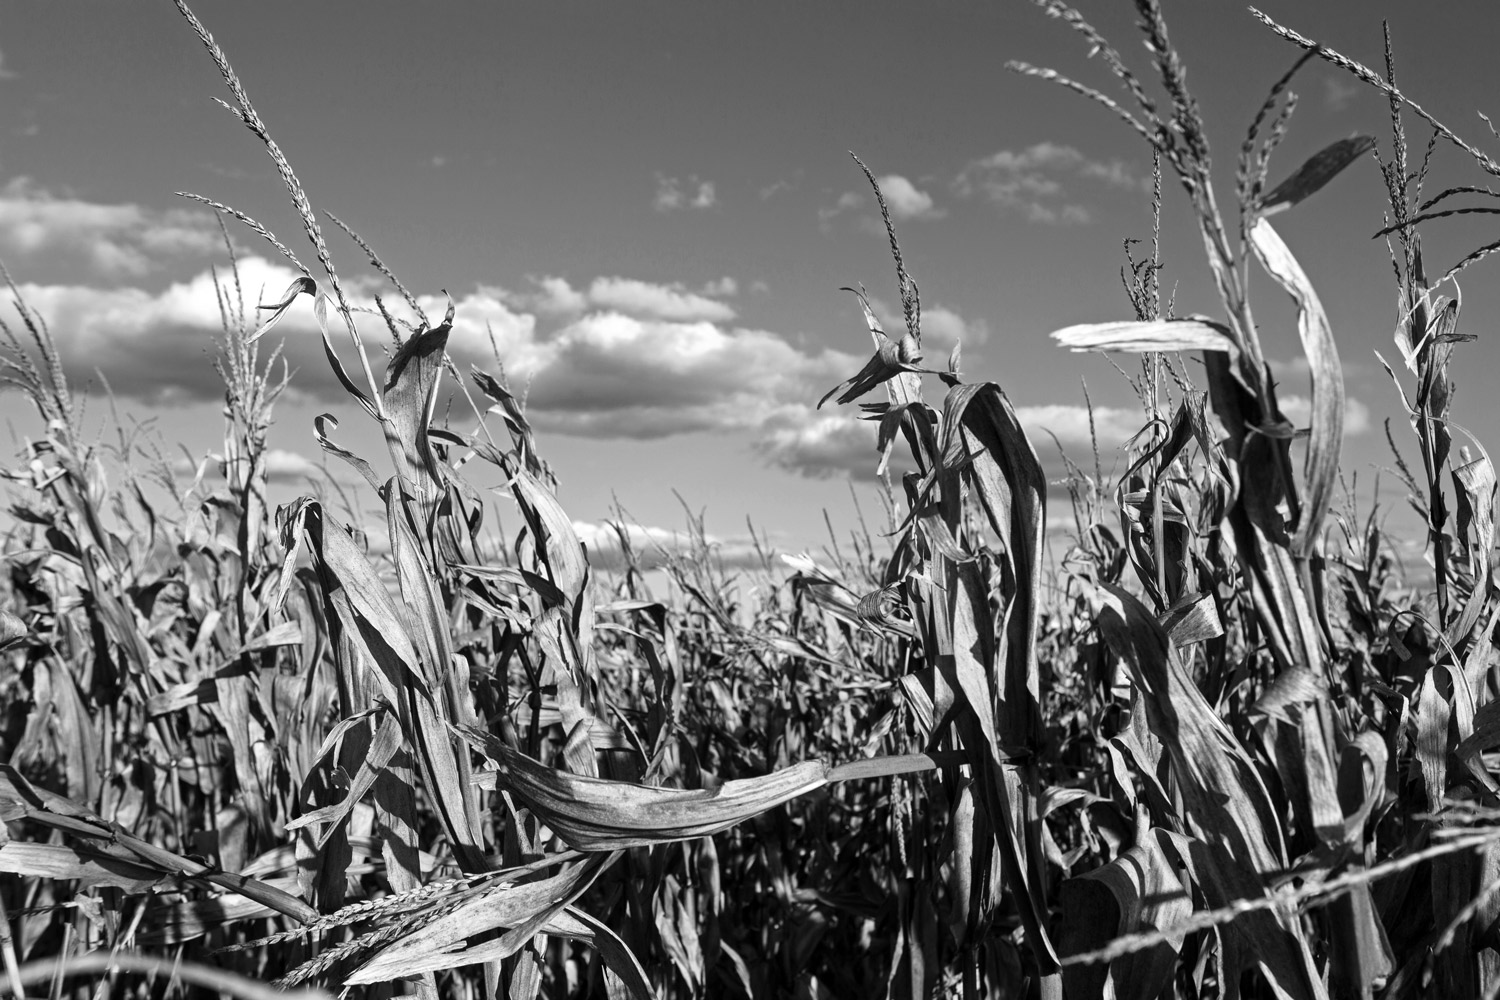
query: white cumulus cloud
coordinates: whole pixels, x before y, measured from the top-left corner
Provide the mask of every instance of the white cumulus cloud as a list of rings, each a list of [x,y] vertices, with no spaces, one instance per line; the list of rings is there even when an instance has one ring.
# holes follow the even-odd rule
[[[133,279],[161,269],[165,261],[199,259],[222,250],[222,238],[212,212],[186,206],[159,211],[132,203],[100,204],[69,196],[58,196],[25,177],[15,177],[0,188],[0,256],[13,263],[24,258],[31,269],[56,268],[94,278]]]
[[[754,539],[740,536],[729,538],[706,534],[699,539],[684,531],[613,521],[598,522],[572,521],[572,527],[579,540],[587,547],[591,565],[608,570],[624,569],[625,563],[625,544],[628,543],[638,568],[648,570],[659,568],[671,559],[695,557],[706,551],[707,557],[727,568],[759,567],[763,561]]]
[[[891,215],[897,220],[936,219],[946,214],[944,210],[937,208],[931,195],[917,188],[909,179],[897,174],[891,174],[877,179]]]
[[[1092,213],[1085,203],[1069,192],[1068,184],[1079,179],[1117,189],[1142,191],[1144,182],[1129,166],[1118,160],[1106,162],[1091,159],[1074,147],[1051,142],[1041,142],[1019,151],[1004,149],[970,162],[953,181],[952,189],[959,197],[982,197],[1000,208],[1018,213],[1031,222],[1047,224],[1086,224],[1092,220]]]

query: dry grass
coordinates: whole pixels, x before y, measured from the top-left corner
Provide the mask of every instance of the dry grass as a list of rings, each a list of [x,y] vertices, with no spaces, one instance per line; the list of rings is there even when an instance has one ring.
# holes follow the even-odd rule
[[[854,559],[762,579],[752,598],[705,551],[667,561],[677,600],[655,598],[623,531],[625,568],[602,579],[574,534],[521,404],[500,378],[457,371],[445,353],[452,312],[435,325],[368,246],[336,219],[414,312],[410,323],[379,307],[390,356],[377,379],[364,330],[375,317],[349,308],[310,201],[212,36],[179,2],[231,89],[233,114],[262,140],[286,182],[324,275],[304,274],[257,324],[231,271],[220,280],[226,413],[222,488],[180,491],[141,441],[88,442],[46,323],[17,298],[2,374],[34,402],[43,430],[6,474],[15,494],[1,641],[0,956],[13,991],[46,983],[51,995],[163,995],[197,989],[248,997],[307,983],[364,996],[1263,997],[1493,996],[1500,992],[1500,793],[1486,757],[1500,742],[1495,663],[1494,468],[1477,440],[1454,453],[1450,363],[1464,340],[1459,304],[1426,276],[1419,231],[1437,201],[1485,190],[1463,185],[1423,200],[1430,156],[1410,166],[1401,112],[1408,106],[1493,173],[1492,163],[1409,101],[1384,77],[1278,27],[1285,36],[1390,95],[1393,135],[1377,155],[1390,197],[1383,224],[1401,294],[1401,386],[1421,460],[1416,472],[1397,459],[1437,571],[1431,595],[1402,588],[1376,509],[1361,514],[1339,477],[1344,391],[1335,334],[1293,251],[1267,222],[1369,156],[1374,139],[1343,140],[1269,186],[1302,58],[1274,84],[1239,148],[1234,221],[1215,202],[1206,130],[1156,3],[1136,3],[1163,105],[1077,11],[1050,0],[1039,5],[1077,31],[1124,86],[1124,102],[1048,69],[1014,68],[1083,93],[1129,123],[1186,190],[1223,303],[1220,317],[1178,317],[1160,295],[1161,247],[1123,269],[1132,319],[1059,331],[1069,347],[1142,353],[1134,385],[1150,417],[1117,480],[1069,465],[1077,534],[1057,579],[1044,579],[1041,556],[1048,483],[1001,386],[921,367],[921,300],[887,216],[906,330],[887,337],[861,296],[875,355],[833,393],[878,423],[882,467],[894,447],[912,454],[888,550],[857,538]],[[317,427],[322,447],[357,470],[387,517],[378,556],[325,498],[309,496],[271,512],[265,499],[266,434],[283,381],[259,342],[301,294],[313,297],[330,365],[388,444],[382,460],[350,454]],[[1313,382],[1313,422],[1304,436],[1282,415],[1251,310],[1248,275],[1258,267],[1292,298]],[[514,535],[498,535],[460,467],[475,460],[499,468],[522,518]],[[469,396],[473,426],[434,424],[445,373]],[[360,360],[356,385],[327,331],[332,307]],[[1207,385],[1193,385],[1177,353],[1201,352]],[[297,259],[246,213],[199,199],[244,224]]]

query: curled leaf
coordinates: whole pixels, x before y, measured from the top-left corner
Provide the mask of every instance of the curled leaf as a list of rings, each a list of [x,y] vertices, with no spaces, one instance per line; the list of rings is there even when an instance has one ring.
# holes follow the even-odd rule
[[[1311,432],[1305,464],[1305,496],[1292,552],[1305,558],[1315,546],[1337,480],[1346,406],[1341,364],[1328,320],[1317,293],[1295,257],[1267,221],[1258,219],[1250,233],[1251,243],[1263,267],[1287,292],[1297,304],[1299,336],[1309,364],[1312,383]]]
[[[482,729],[459,726],[459,734],[497,765],[497,785],[524,803],[573,848],[584,851],[612,850],[694,839],[722,831],[778,805],[823,787],[829,780],[828,766],[820,761],[806,761],[757,778],[726,781],[716,789],[684,790],[643,786],[620,781],[581,776],[554,769],[512,749]]]
[[[279,301],[269,304],[261,304],[258,308],[272,311],[272,315],[247,338],[246,343],[253,344],[271,330],[282,318],[300,294],[317,295],[317,284],[310,276],[300,275],[291,282]]]
[[[1374,138],[1367,135],[1355,135],[1330,144],[1309,159],[1294,173],[1261,198],[1259,207],[1261,216],[1271,215],[1290,208],[1318,191],[1351,164],[1376,146]]]
[[[1054,332],[1050,336],[1061,345],[1076,352],[1095,351],[1120,351],[1130,353],[1171,352],[1201,350],[1226,352],[1237,355],[1237,344],[1231,331],[1224,325],[1201,316],[1182,319],[1112,322],[1073,325]]]

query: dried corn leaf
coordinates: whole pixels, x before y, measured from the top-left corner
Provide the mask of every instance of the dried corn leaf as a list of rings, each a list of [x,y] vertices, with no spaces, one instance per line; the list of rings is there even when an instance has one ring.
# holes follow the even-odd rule
[[[1203,351],[1238,353],[1237,344],[1231,331],[1222,324],[1203,317],[1180,319],[1108,322],[1076,325],[1055,331],[1050,335],[1059,345],[1077,352],[1097,351],[1104,352],[1120,351],[1129,353]]]
[[[275,303],[258,305],[259,309],[271,312],[271,316],[245,339],[246,346],[253,344],[277,325],[301,293],[316,296],[317,292],[316,282],[309,276],[303,275],[294,279],[284,292],[282,298]]]
[[[429,514],[441,491],[441,474],[429,440],[428,429],[436,402],[453,312],[451,302],[445,322],[406,339],[388,362],[383,397],[389,420],[382,422],[388,447],[396,466],[398,476],[413,487],[424,512]]]
[[[785,802],[823,787],[828,781],[828,766],[820,761],[806,761],[761,777],[728,781],[713,790],[683,790],[649,787],[611,780],[585,777],[550,768],[512,749],[488,733],[474,727],[461,727],[459,733],[496,765],[497,786],[523,802],[575,850],[600,851],[694,839],[724,830]]]
[[[374,955],[345,980],[346,986],[371,984],[484,961],[497,961],[509,956],[490,946],[463,947],[466,941],[498,928],[522,928],[587,888],[614,857],[603,855],[565,865],[557,875],[541,880],[516,884],[503,883],[480,891],[456,909],[426,923]],[[529,934],[515,941],[510,953],[531,938]]]
[[[314,316],[319,328],[326,359],[342,387],[373,417],[379,417],[379,411],[368,395],[355,384],[347,373],[333,345],[328,329],[327,311],[329,296],[320,292],[308,292],[314,295]],[[346,314],[344,318],[350,330],[355,330],[352,317]]]
[[[1375,147],[1375,139],[1367,135],[1355,135],[1332,143],[1304,162],[1301,167],[1259,200],[1259,214],[1270,215],[1288,209],[1315,193],[1350,165]]]
[[[142,865],[105,850],[99,850],[86,845],[57,845],[11,841],[0,845],[0,872],[27,877],[61,880],[78,880],[81,888],[104,887],[123,889],[127,894],[143,893],[162,883],[172,881],[172,876],[155,867]]]
[[[158,868],[162,873],[215,885],[243,895],[275,911],[305,923],[316,918],[317,913],[303,901],[281,890],[246,876],[220,871],[125,833],[72,801],[33,785],[8,764],[0,764],[0,820],[9,821],[24,818],[85,838],[105,841],[124,849],[146,864]]]
[[[348,792],[339,802],[310,811],[285,823],[286,830],[293,831],[307,826],[321,824],[326,826],[316,840],[316,848],[320,851],[345,818],[372,788],[378,775],[400,748],[403,742],[401,727],[396,715],[386,712],[381,715],[367,752],[351,782]]]
[[[1250,709],[1251,715],[1261,715],[1289,725],[1297,724],[1288,710],[1293,707],[1321,701],[1329,696],[1327,681],[1303,667],[1294,667],[1281,673]]]
[[[454,676],[448,617],[407,521],[400,515],[396,489],[387,492],[387,525],[405,611],[410,609],[413,638],[421,649],[420,661],[414,665],[435,695],[430,699],[415,691],[402,716],[431,800],[443,823],[462,868],[470,872],[482,870],[483,862],[476,801],[470,784],[469,755],[455,745],[446,724],[474,722],[468,685]]]
[[[348,603],[333,601],[335,611],[341,615],[349,612],[351,620],[342,623],[347,634],[367,653],[368,661],[378,668],[375,672],[387,700],[395,706],[405,702],[400,692],[410,683],[422,695],[430,694],[404,615],[398,611],[386,586],[369,560],[343,529],[327,523],[321,503],[303,498],[298,514],[288,522],[288,529],[301,522],[324,576],[327,592],[340,591]]]
[[[1456,536],[1468,559],[1470,571],[1474,579],[1473,587],[1460,615],[1449,627],[1447,635],[1450,645],[1459,646],[1474,627],[1489,601],[1492,575],[1490,557],[1495,541],[1495,515],[1496,477],[1494,468],[1487,455],[1453,469],[1452,475],[1457,494]]]
[[[568,516],[553,494],[528,472],[519,471],[511,482],[511,489],[537,541],[538,557],[551,575],[551,581],[568,599],[578,599],[588,572],[587,559]]]
[[[1447,669],[1439,664],[1428,669],[1423,678],[1415,707],[1415,721],[1417,733],[1416,754],[1425,785],[1429,810],[1435,814],[1440,813],[1446,796],[1449,743],[1448,738],[1452,709],[1449,699],[1439,688],[1439,672]]]
[[[1345,393],[1341,364],[1328,320],[1316,291],[1293,254],[1268,222],[1261,218],[1251,229],[1250,240],[1263,267],[1287,292],[1297,304],[1299,336],[1309,364],[1312,383],[1311,431],[1305,465],[1301,514],[1292,548],[1293,555],[1305,559],[1318,542],[1322,524],[1337,480],[1345,414]]]
[[[322,450],[343,460],[356,470],[373,489],[378,492],[382,489],[382,484],[373,469],[367,461],[332,441],[331,432],[339,427],[338,419],[332,414],[325,413],[314,417],[314,437]]]
[[[1182,647],[1224,635],[1224,629],[1219,617],[1217,605],[1212,595],[1191,594],[1183,597],[1162,616],[1160,623],[1174,647]]]
[[[1064,932],[1058,944],[1068,955],[1101,949],[1117,936],[1170,928],[1188,918],[1193,909],[1190,897],[1159,839],[1163,832],[1153,829],[1114,861],[1063,883],[1059,894]],[[1114,959],[1108,966],[1088,965],[1065,966],[1064,986],[1067,996],[1113,996],[1123,1000],[1153,1000],[1162,995],[1173,977],[1185,934],[1177,933],[1155,946]]]

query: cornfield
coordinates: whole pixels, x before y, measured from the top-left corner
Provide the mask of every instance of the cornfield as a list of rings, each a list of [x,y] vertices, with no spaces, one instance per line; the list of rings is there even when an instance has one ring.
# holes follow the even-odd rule
[[[623,566],[593,566],[564,509],[521,399],[499,371],[459,371],[446,351],[455,313],[433,317],[350,228],[316,212],[222,49],[182,0],[175,2],[228,85],[227,109],[264,144],[303,223],[315,268],[246,213],[203,196],[189,196],[265,239],[301,274],[262,318],[222,274],[223,485],[181,492],[159,455],[87,437],[45,317],[14,293],[0,371],[36,408],[36,435],[5,472],[12,501],[0,635],[0,979],[15,996],[746,997],[1330,998],[1500,997],[1500,684],[1494,464],[1453,413],[1450,369],[1468,340],[1454,278],[1498,247],[1490,242],[1439,275],[1425,264],[1420,233],[1452,213],[1496,211],[1482,182],[1424,192],[1432,156],[1455,148],[1485,176],[1500,165],[1397,88],[1392,56],[1379,73],[1262,16],[1289,56],[1236,153],[1231,210],[1220,209],[1204,123],[1156,0],[1134,0],[1159,102],[1110,42],[1059,0],[1036,0],[1110,69],[1123,96],[1026,63],[1009,69],[1070,88],[1140,135],[1156,163],[1156,217],[1175,177],[1194,212],[1222,308],[1215,316],[1178,316],[1163,289],[1161,240],[1127,262],[1120,316],[1052,334],[1062,348],[1140,355],[1127,375],[1148,415],[1118,476],[1070,460],[1066,480],[1050,484],[1003,388],[923,357],[922,303],[874,174],[860,161],[888,231],[904,329],[885,330],[861,285],[872,355],[818,405],[858,405],[875,430],[880,470],[895,468],[890,538],[858,537],[851,558],[768,560],[751,594],[707,549],[666,556],[666,598],[622,525]],[[1374,167],[1389,196],[1370,218],[1389,248],[1399,305],[1391,377],[1413,434],[1394,458],[1434,573],[1420,590],[1401,578],[1379,506],[1362,511],[1339,472],[1345,401],[1338,338],[1302,265],[1270,221],[1281,211],[1318,212],[1317,192],[1345,170]],[[319,421],[318,444],[360,476],[360,497],[307,496],[271,509],[265,443],[281,391],[275,323],[310,300],[351,415],[380,427],[385,456],[353,454]],[[1390,135],[1341,138],[1290,171],[1271,163],[1292,119],[1294,75],[1314,59],[1334,65],[1389,98]],[[1310,427],[1286,419],[1250,306],[1252,271],[1290,297],[1313,388]],[[355,240],[404,306],[368,314],[351,306],[323,233],[329,220]],[[1071,501],[1070,546],[1054,567],[1044,560],[1048,490]],[[499,498],[475,487],[477,467],[499,471]]]

